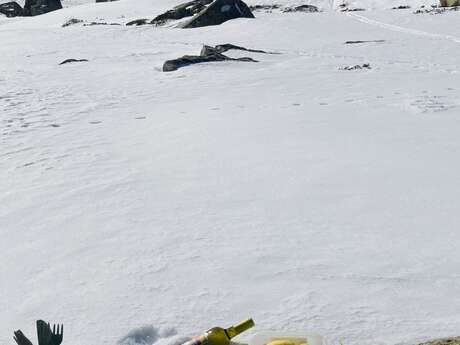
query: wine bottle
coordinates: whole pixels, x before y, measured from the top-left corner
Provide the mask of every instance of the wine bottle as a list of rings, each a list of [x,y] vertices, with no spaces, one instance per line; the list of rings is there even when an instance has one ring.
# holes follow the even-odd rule
[[[210,329],[201,335],[198,336],[183,344],[184,345],[229,345],[231,339],[254,326],[254,321],[250,318],[241,322],[226,329],[219,327],[214,327]]]

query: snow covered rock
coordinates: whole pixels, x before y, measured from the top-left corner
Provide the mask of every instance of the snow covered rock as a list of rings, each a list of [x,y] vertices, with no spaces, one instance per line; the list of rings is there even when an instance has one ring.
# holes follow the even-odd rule
[[[249,7],[243,1],[239,0],[193,0],[174,7],[174,8],[163,13],[154,18],[150,23],[154,25],[163,25],[170,21],[184,19],[182,18],[193,17],[189,20],[181,23],[177,27],[186,28],[191,28],[208,26],[221,24],[226,21],[238,18],[255,18]],[[142,25],[147,23],[142,20],[134,20],[126,25]]]
[[[248,6],[242,0],[215,0],[205,9],[188,21],[180,25],[181,28],[193,28],[214,25],[219,25],[229,20],[239,18],[255,18]]]
[[[310,13],[319,12],[319,11],[318,7],[312,5],[304,4],[306,5],[302,5],[294,7],[288,7],[284,9],[283,8],[283,12],[305,12]]]
[[[62,5],[60,0],[27,0],[25,1],[24,10],[24,15],[27,16],[34,16],[39,15],[60,9],[62,9]]]
[[[8,3],[0,4],[0,12],[8,17],[13,17],[22,16],[23,14],[23,10],[21,6],[16,2],[6,2]]]
[[[199,56],[193,56],[187,55],[177,59],[173,60],[169,60],[164,63],[163,67],[163,71],[166,72],[174,71],[182,67],[194,64],[207,62],[228,61],[235,61],[254,62],[258,62],[253,59],[248,57],[236,58],[231,58],[223,54],[225,52],[229,50],[241,50],[250,52],[265,53],[265,51],[259,50],[248,49],[243,47],[236,46],[231,44],[224,44],[222,45],[218,45],[214,47],[204,45],[201,51]]]
[[[72,59],[67,59],[63,61],[58,65],[61,65],[70,63],[79,62],[86,62],[89,60],[85,59],[76,59],[70,58]]]
[[[171,20],[179,20],[183,18],[190,17],[197,14],[206,9],[206,5],[210,4],[213,0],[193,0],[188,2],[181,4],[166,12],[159,15],[152,20],[150,24],[158,25],[162,25]]]

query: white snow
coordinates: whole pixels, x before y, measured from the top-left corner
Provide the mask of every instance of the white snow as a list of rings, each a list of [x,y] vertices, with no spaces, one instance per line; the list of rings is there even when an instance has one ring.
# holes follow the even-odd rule
[[[458,334],[460,325],[459,308],[460,143],[459,88],[460,11],[438,15],[415,15],[412,10],[388,10],[394,4],[420,5],[418,1],[366,1],[368,11],[345,14],[329,10],[315,14],[256,13],[256,20],[233,20],[220,26],[195,29],[113,26],[60,26],[70,19],[124,23],[136,18],[151,18],[178,3],[172,0],[125,0],[102,4],[86,4],[31,18],[0,18],[0,344],[12,344],[12,330],[20,328],[35,341],[34,321],[39,318],[65,324],[65,345],[145,344],[168,342],[215,325],[226,326],[249,315],[255,318],[257,328],[321,332],[331,344],[392,344]],[[275,55],[237,53],[257,59],[259,63],[225,62],[195,65],[169,73],[160,72],[163,62],[186,54],[198,54],[203,43],[211,45],[229,43],[282,53]],[[340,67],[370,63],[372,70],[344,71]],[[386,40],[382,43],[344,45],[347,40]],[[86,59],[90,61],[59,66],[67,58]],[[251,0],[250,4],[275,2]]]

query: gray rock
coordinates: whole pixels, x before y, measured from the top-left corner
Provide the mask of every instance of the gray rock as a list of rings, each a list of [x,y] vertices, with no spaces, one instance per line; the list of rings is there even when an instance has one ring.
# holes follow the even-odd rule
[[[119,26],[122,24],[118,23],[114,23],[100,22],[89,22],[91,23],[86,23],[82,25],[85,26],[97,26],[101,25],[106,26],[104,25],[115,26]]]
[[[169,21],[174,20],[179,20],[183,18],[190,17],[196,15],[205,9],[207,5],[208,5],[214,0],[194,0],[181,4],[166,12],[159,15],[152,20],[149,24],[159,25],[163,25]]]
[[[382,43],[386,41],[384,40],[349,40],[351,41],[346,41],[345,44],[357,44],[374,43]]]
[[[223,44],[213,47],[204,45],[201,51],[199,56],[187,55],[177,59],[171,60],[166,61],[163,66],[163,71],[166,72],[174,71],[182,67],[188,66],[194,64],[207,62],[226,61],[258,62],[258,61],[248,57],[236,58],[231,58],[221,53],[231,50],[241,50],[250,52],[263,53],[269,53],[262,50],[249,49],[242,47],[230,44]]]
[[[256,4],[258,5],[253,5],[249,7],[251,11],[258,11],[271,12],[274,10],[280,9],[282,6],[278,4]]]
[[[60,0],[27,0],[25,1],[24,10],[24,15],[27,16],[34,16],[43,14],[60,9],[62,9],[62,5]]]
[[[213,47],[207,46],[205,45],[202,50],[202,54],[211,49],[211,52],[215,51],[219,53],[223,53],[230,50],[239,50],[257,53],[270,54],[276,54],[278,53],[269,52],[261,50],[249,49],[244,47],[238,46],[231,44],[223,44]]]
[[[316,6],[305,4],[306,5],[302,5],[294,7],[288,7],[283,10],[283,12],[305,12],[310,13],[319,12],[319,10]]]
[[[23,8],[16,2],[9,2],[1,4],[0,5],[0,12],[8,17],[12,17],[23,16]]]
[[[63,24],[62,23],[62,27],[66,27],[76,24],[81,23],[84,21],[79,19],[73,18],[70,19]]]
[[[85,59],[67,59],[63,61],[58,65],[68,64],[66,63],[81,62],[86,62],[89,60]]]
[[[215,25],[219,25],[229,20],[239,18],[255,18],[248,6],[241,0],[214,0],[209,6],[189,20],[179,26],[185,28],[194,28]]]
[[[148,23],[149,19],[148,19],[142,18],[144,19],[138,19],[131,21],[125,24],[128,26],[137,26],[144,25]]]
[[[371,67],[369,63],[364,63],[366,64],[358,65],[348,66],[340,68],[340,70],[352,71],[355,70],[371,69]]]

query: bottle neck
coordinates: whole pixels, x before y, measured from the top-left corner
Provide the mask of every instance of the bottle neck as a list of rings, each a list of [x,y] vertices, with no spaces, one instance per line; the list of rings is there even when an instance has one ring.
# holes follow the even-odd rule
[[[251,328],[255,325],[253,320],[250,318],[230,327],[225,330],[228,337],[231,339],[247,330]]]

